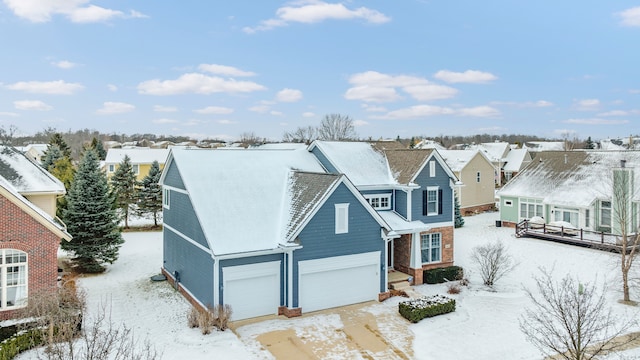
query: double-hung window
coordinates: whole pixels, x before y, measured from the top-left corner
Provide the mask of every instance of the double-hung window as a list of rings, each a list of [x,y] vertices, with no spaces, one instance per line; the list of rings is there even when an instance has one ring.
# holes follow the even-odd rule
[[[170,209],[170,190],[167,188],[163,188],[163,207],[169,209]]]
[[[544,217],[543,213],[543,209],[542,200],[521,198],[520,201],[520,219],[529,219],[535,216]]]
[[[430,234],[421,234],[421,253],[422,263],[428,263],[441,262],[441,254],[442,250],[441,233],[432,233]]]
[[[27,299],[27,254],[23,251],[11,249],[2,249],[0,252],[0,309],[4,310],[26,305]]]
[[[365,197],[369,203],[374,209],[379,210],[388,210],[392,207],[390,206],[391,202],[390,200],[391,196],[390,194],[371,194],[369,195],[365,195]]]
[[[601,201],[600,204],[600,226],[603,227],[607,228],[611,228],[612,224],[611,220],[613,220],[611,216],[612,212],[611,201]]]
[[[441,197],[441,190],[437,187],[427,187],[427,189],[423,191],[423,215],[430,216],[434,215],[438,215],[441,211],[441,203],[440,205]]]

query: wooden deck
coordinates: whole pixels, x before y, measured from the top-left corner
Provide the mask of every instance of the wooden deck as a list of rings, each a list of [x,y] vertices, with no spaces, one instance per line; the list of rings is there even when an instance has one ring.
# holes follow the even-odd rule
[[[527,220],[523,220],[515,226],[516,237],[531,237],[551,241],[612,252],[622,252],[622,247],[620,244],[620,236],[612,234],[581,229],[569,228],[560,227],[546,224],[537,224],[531,223]],[[628,247],[627,252],[632,251],[631,247]],[[636,236],[634,234],[629,236]]]

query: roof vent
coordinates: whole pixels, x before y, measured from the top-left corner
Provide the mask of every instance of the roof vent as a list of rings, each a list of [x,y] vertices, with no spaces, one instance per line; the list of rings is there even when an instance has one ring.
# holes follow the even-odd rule
[[[568,162],[568,155],[566,154],[564,154],[564,164],[567,164]]]
[[[621,168],[625,168],[626,166],[626,164],[627,160],[623,159],[621,160],[620,161],[620,166]]]

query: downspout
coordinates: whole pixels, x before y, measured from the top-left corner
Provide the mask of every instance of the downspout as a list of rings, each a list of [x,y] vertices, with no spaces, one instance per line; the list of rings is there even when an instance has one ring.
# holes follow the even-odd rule
[[[222,304],[222,299],[219,298],[220,291],[219,276],[219,260],[212,253],[212,258],[214,262],[213,271],[213,300],[214,304]]]
[[[286,290],[287,294],[287,308],[293,309],[293,249],[287,249],[286,253],[287,255],[287,285]]]

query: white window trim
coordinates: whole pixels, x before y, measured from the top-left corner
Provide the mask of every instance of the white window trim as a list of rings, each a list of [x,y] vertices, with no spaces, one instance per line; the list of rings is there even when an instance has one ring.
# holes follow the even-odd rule
[[[135,175],[139,175],[140,173],[140,165],[138,164],[132,164],[132,169]]]
[[[170,194],[171,190],[167,188],[163,188],[163,207],[167,209],[170,209]]]
[[[433,216],[438,215],[439,203],[438,195],[439,191],[439,187],[437,186],[430,186],[426,188],[427,192],[427,216]],[[434,212],[429,212],[429,200],[428,196],[430,191],[435,191],[436,196],[435,203],[435,208]]]
[[[429,163],[429,177],[435,177],[436,175],[436,164],[435,160],[431,160]]]
[[[341,234],[348,233],[349,225],[349,206],[348,202],[343,204],[335,204],[335,234]]]
[[[370,205],[371,205],[377,210],[387,210],[391,209],[391,193],[387,193],[383,194],[368,194],[363,196],[366,198]],[[373,199],[376,198],[380,199],[378,203],[382,204],[382,199],[386,199],[387,203],[387,206],[379,206],[377,207],[372,204],[371,199]]]
[[[0,264],[0,281],[2,285],[0,297],[0,301],[2,306],[0,310],[3,311],[21,308],[27,306],[28,293],[29,289],[28,265],[29,259],[27,253],[21,250],[17,249],[0,249],[0,256],[2,259],[2,264]],[[19,305],[15,305],[7,306],[7,294],[8,286],[6,285],[7,275],[7,266],[24,266],[25,289],[24,300],[26,301]],[[8,250],[18,251],[25,254],[26,260],[25,262],[7,264],[5,256]]]
[[[115,164],[109,164],[108,167],[108,172],[111,173],[115,172]]]
[[[442,234],[440,233],[430,233],[426,234],[421,234],[420,237],[420,252],[421,250],[420,257],[422,261],[422,251],[426,250],[428,250],[429,260],[428,262],[422,262],[422,264],[426,264],[441,263],[443,255],[442,251],[443,247],[443,243]],[[432,236],[438,234],[439,236],[440,243],[439,247],[440,251],[439,253],[440,259],[436,261],[432,261],[431,259],[432,241]],[[429,246],[428,249],[427,248],[423,248],[422,244],[423,236],[428,236],[428,242]]]
[[[505,199],[503,203],[505,205],[503,206],[512,207],[513,205],[513,200],[507,200]]]

